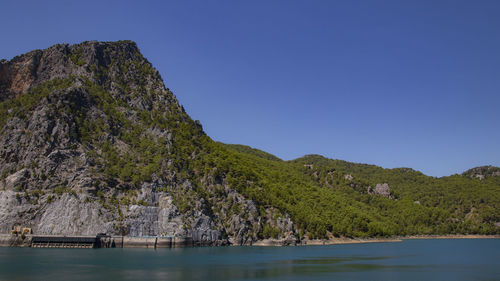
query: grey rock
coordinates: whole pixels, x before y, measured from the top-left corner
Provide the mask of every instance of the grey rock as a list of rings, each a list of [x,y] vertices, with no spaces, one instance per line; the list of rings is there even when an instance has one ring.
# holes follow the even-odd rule
[[[39,234],[64,235],[95,235],[98,233],[113,233],[113,215],[103,208],[96,202],[82,202],[80,198],[69,194],[63,194],[60,199],[49,204],[41,210],[41,216],[38,222],[33,228],[33,232]]]
[[[31,226],[31,223],[28,218],[24,218],[23,215],[29,212],[29,211],[33,206],[22,197],[21,193],[10,190],[0,191],[0,233],[9,233],[11,227],[16,224],[20,224],[24,223],[29,226]]]
[[[353,180],[353,176],[349,174],[345,174],[347,175],[344,175],[344,179],[349,180],[347,181],[352,181]]]
[[[5,179],[5,188],[9,190],[13,190],[20,186],[24,184],[29,176],[29,172],[28,169],[24,168],[9,176]]]
[[[382,183],[384,184],[376,184],[375,188],[373,190],[373,188],[369,186],[367,189],[368,193],[372,195],[376,194],[387,198],[394,199],[394,197],[391,193],[389,185],[386,183]]]

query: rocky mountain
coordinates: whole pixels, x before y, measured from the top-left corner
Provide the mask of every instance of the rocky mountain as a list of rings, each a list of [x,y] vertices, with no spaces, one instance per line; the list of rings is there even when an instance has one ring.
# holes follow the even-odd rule
[[[489,169],[486,179],[481,180],[473,173],[447,178],[435,179],[409,169],[388,169],[313,156],[286,162],[270,154],[241,145],[228,145],[212,141],[203,131],[200,123],[190,118],[154,68],[141,54],[136,44],[130,41],[106,42],[91,41],[73,45],[61,44],[42,50],[36,50],[0,63],[0,233],[7,233],[15,225],[31,227],[36,234],[91,235],[102,232],[119,235],[188,237],[200,243],[216,245],[229,244],[251,244],[261,239],[274,238],[286,243],[295,243],[301,239],[340,236],[377,236],[444,233],[500,233],[495,223],[500,222],[500,191],[497,172]],[[475,186],[475,193],[471,193],[469,186]]]
[[[142,236],[153,235],[187,236],[209,243],[230,243],[243,244],[256,240],[259,229],[264,222],[274,220],[259,215],[255,205],[225,183],[200,173],[196,175],[196,184],[192,180],[194,172],[186,159],[195,158],[201,150],[201,143],[210,141],[199,124],[190,119],[171,91],[165,87],[159,74],[141,54],[135,43],[127,41],[115,42],[86,42],[76,45],[56,45],[44,50],[37,50],[0,63],[1,132],[0,137],[0,232],[7,233],[13,225],[29,225],[35,233],[52,234],[84,234],[91,235],[101,232]],[[194,191],[200,188],[214,196],[213,202],[208,202]],[[290,220],[278,220],[284,230],[290,231],[294,228]],[[239,213],[231,212],[232,206],[238,206]],[[268,208],[269,215],[276,213],[272,208]]]

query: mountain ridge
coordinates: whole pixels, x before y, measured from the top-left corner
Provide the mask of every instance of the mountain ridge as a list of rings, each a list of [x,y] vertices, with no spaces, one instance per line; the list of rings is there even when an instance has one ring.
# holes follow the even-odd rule
[[[191,119],[149,61],[143,57],[133,41],[104,42],[88,41],[78,44],[58,44],[44,50],[37,50],[0,62],[0,232],[6,233],[15,225],[30,226],[35,233],[65,235],[107,233],[124,235],[149,236],[162,235],[186,237],[203,244],[216,245],[232,244],[249,245],[263,239],[274,238],[286,244],[294,244],[306,239],[336,237],[365,237],[403,235],[472,233],[477,234],[500,234],[500,181],[495,168],[474,168],[463,174],[434,179],[410,168],[385,169],[377,166],[330,159],[316,155],[309,155],[286,162],[273,155],[247,146],[216,143],[205,134],[200,123]]]

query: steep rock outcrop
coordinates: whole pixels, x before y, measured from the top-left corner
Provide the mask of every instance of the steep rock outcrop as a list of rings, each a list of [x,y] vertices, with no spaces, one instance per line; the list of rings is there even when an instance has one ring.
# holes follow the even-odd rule
[[[376,194],[387,198],[394,199],[394,197],[391,193],[389,185],[386,183],[382,183],[384,184],[376,184],[375,188],[374,189],[369,186],[368,189],[368,193],[371,194]]]

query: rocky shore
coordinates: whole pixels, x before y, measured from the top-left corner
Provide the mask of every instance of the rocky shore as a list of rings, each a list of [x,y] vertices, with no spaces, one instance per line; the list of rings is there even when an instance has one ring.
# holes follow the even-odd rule
[[[449,235],[421,235],[403,236],[399,238],[401,239],[500,239],[500,235],[486,235],[466,234],[451,234]]]

